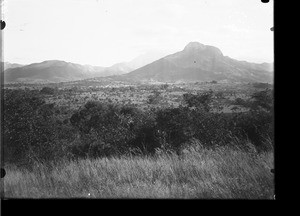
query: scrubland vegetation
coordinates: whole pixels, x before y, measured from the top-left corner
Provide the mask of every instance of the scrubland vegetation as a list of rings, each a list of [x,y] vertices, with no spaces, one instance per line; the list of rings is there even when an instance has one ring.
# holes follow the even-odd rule
[[[5,179],[5,196],[10,197],[22,197],[45,198],[53,197],[64,198],[76,197],[83,198],[196,198],[209,199],[213,198],[220,199],[224,198],[243,199],[272,199],[274,192],[273,174],[268,171],[273,167],[273,153],[252,154],[241,150],[224,147],[213,150],[203,149],[197,146],[184,150],[180,156],[174,153],[163,153],[152,156],[136,156],[130,155],[118,157],[65,161],[47,166],[39,164],[34,166],[31,171],[24,169],[17,169],[11,168]]]
[[[274,177],[270,170],[273,166],[273,99],[272,88],[265,84],[231,86],[226,84],[210,83],[147,85],[136,85],[116,87],[107,86],[79,85],[70,86],[66,84],[21,89],[4,89],[4,157],[7,174],[4,181],[4,197],[65,197],[116,198],[224,198],[271,199],[274,193]]]

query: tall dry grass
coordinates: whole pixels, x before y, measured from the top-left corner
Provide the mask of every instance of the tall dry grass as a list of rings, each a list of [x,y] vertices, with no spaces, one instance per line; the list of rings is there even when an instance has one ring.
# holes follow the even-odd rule
[[[112,198],[192,198],[209,199],[213,198],[222,199],[272,199],[274,191],[274,177],[270,170],[273,166],[273,152],[266,152],[260,153],[229,147],[221,147],[214,149],[205,149],[198,144],[194,144],[184,150],[180,156],[174,153],[159,152],[154,156],[135,156],[131,155],[119,157],[96,159],[84,159],[72,161],[65,161],[47,166],[39,164],[35,165],[32,171],[7,166],[7,174],[4,180],[4,197],[9,198]]]

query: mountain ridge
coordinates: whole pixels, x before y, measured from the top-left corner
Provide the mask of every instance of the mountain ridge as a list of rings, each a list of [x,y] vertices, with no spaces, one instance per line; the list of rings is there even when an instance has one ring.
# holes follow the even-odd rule
[[[202,44],[198,42],[190,42],[185,46],[183,50],[166,56],[158,60],[151,63],[121,76],[126,79],[147,81],[148,80],[152,80],[162,82],[187,81],[211,81],[213,80],[217,81],[248,82],[272,82],[272,75],[269,70],[266,69],[267,65],[265,64],[259,64],[236,60],[224,55],[219,48],[212,46]]]
[[[245,61],[241,61],[225,56],[219,48],[193,41],[189,43],[180,51],[165,56],[151,62],[155,57],[146,54],[136,58],[131,61],[118,63],[108,67],[85,65],[59,60],[46,60],[42,62],[25,65],[16,64],[4,71],[4,78],[5,82],[57,82],[72,81],[100,77],[109,77],[113,76],[113,80],[153,81],[166,82],[189,81],[205,81],[244,82],[272,82],[273,63],[253,63]]]
[[[15,82],[27,82],[31,83],[48,82],[60,82],[69,81],[99,77],[115,76],[127,73],[147,64],[150,63],[164,55],[165,52],[156,50],[152,50],[142,54],[127,62],[123,62],[117,63],[107,67],[88,65],[90,64],[79,64],[65,61],[61,60],[46,60],[41,62],[28,64],[27,65],[15,64],[15,66],[20,68],[13,70],[8,70],[14,67],[6,67],[6,65],[14,65],[10,63],[6,63],[4,68],[4,77],[6,83]],[[74,75],[70,74],[69,78],[59,72],[60,71],[70,70],[70,68],[74,68]],[[53,66],[57,69],[57,65],[69,67],[69,69],[65,69],[61,68],[55,72],[51,71],[50,67]],[[49,76],[45,73],[50,73],[53,77]],[[80,76],[78,69],[82,70]],[[47,76],[43,78],[43,72]]]

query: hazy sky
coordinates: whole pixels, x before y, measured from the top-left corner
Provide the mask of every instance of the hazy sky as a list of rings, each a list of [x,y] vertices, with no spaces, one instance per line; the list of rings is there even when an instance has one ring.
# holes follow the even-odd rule
[[[119,62],[128,61],[148,51],[159,51],[164,50],[170,53],[181,51],[188,42],[195,41],[220,48],[224,55],[241,60],[253,62],[273,62],[273,32],[269,30],[273,25],[273,0],[266,4],[258,0],[4,0],[2,19],[6,20],[7,25],[4,31],[4,61],[26,64],[54,59],[69,61],[75,63],[108,66]]]

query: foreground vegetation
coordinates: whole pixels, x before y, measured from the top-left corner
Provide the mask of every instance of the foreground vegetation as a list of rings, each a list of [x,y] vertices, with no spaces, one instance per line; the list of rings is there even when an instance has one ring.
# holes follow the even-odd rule
[[[40,89],[4,89],[4,123],[3,127],[5,168],[9,171],[5,179],[5,197],[95,197],[115,198],[124,197],[197,198],[271,198],[274,190],[273,177],[271,171],[273,160],[273,93],[267,84],[235,86],[236,92],[225,90],[230,86],[216,83],[202,84],[198,83],[184,87],[173,85],[145,85],[113,87],[92,87],[92,98],[88,97],[84,88],[59,89],[47,86]],[[117,98],[110,100],[117,95],[126,95],[135,101]],[[229,106],[234,106],[229,112],[223,109]],[[104,100],[98,97],[105,95],[108,97]],[[204,89],[208,86],[215,89]]]
[[[189,198],[212,199],[273,199],[274,191],[274,177],[270,170],[273,166],[273,152],[256,153],[250,150],[246,150],[230,147],[222,147],[215,149],[204,149],[199,143],[194,142],[179,156],[173,152],[158,151],[154,156],[139,156],[133,155],[96,159],[82,159],[70,161],[62,161],[56,164],[48,165],[36,164],[31,170],[9,167],[4,183],[5,189],[5,197],[42,198],[68,198],[72,197],[85,198]]]

